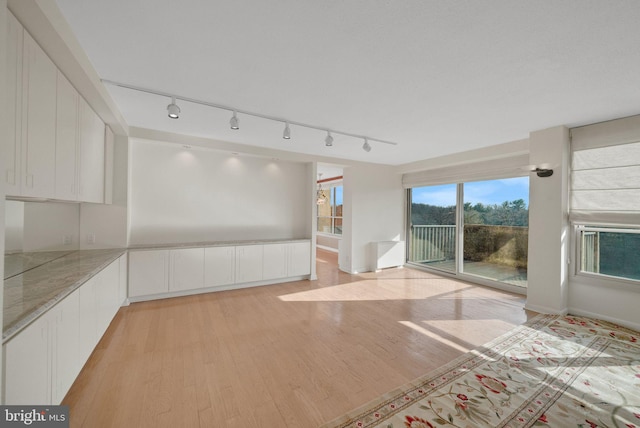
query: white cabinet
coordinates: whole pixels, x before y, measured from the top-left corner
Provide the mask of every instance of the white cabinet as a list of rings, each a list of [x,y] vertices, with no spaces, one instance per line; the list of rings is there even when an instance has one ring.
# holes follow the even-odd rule
[[[228,285],[235,283],[235,267],[236,247],[209,247],[205,249],[205,287],[210,287]]]
[[[170,257],[171,261],[170,270],[170,274],[169,291],[178,291],[195,289],[204,287],[204,248],[191,248],[187,249],[170,250]]]
[[[6,404],[59,404],[66,394],[91,353],[109,325],[118,308],[118,292],[120,284],[120,260],[116,260],[61,301],[10,340],[4,345],[5,359],[5,394]]]
[[[263,275],[262,279],[267,280],[272,279],[283,278],[287,276],[287,244],[277,243],[275,244],[265,244],[263,252]]]
[[[309,275],[311,272],[311,253],[310,242],[306,241],[304,242],[296,242],[287,244],[287,276],[291,277]]]
[[[262,280],[263,276],[263,245],[245,245],[245,246],[236,246],[236,282],[239,283],[253,282]]]
[[[40,47],[27,32],[23,32],[22,125],[21,151],[23,180],[21,192],[22,196],[47,198],[54,197],[55,169],[56,98],[57,74],[57,68]]]
[[[7,128],[6,139],[3,143],[4,154],[3,159],[5,175],[2,179],[5,183],[6,195],[19,195],[21,190],[21,150],[22,126],[21,122],[22,112],[22,65],[23,43],[23,27],[11,13],[7,11],[7,31],[6,90],[5,113],[7,117]]]
[[[57,102],[55,166],[56,164],[55,198],[63,200],[78,200],[78,194],[78,103],[79,95],[69,81],[58,70],[57,83]]]
[[[49,404],[51,400],[51,360],[50,345],[51,337],[49,325],[49,319],[52,313],[47,312],[4,345],[5,349],[5,404],[11,405],[26,404]]]
[[[115,138],[113,132],[109,126],[105,126],[105,159],[104,182],[104,204],[113,204],[113,182],[114,166],[115,144]]]
[[[79,299],[80,305],[79,316],[80,320],[79,327],[79,357],[81,361],[85,361],[89,358],[99,339],[97,336],[97,321],[96,310],[97,288],[97,280],[95,276],[85,283],[79,290]]]
[[[118,301],[118,292],[120,275],[119,274],[119,262],[115,261],[108,266],[95,276],[96,282],[96,314],[97,318],[96,327],[96,335],[99,340],[107,329],[111,321],[117,312],[120,305]]]
[[[80,157],[80,200],[85,202],[104,203],[104,198],[105,144],[105,125],[98,116],[91,108],[81,96],[79,99],[79,131]]]
[[[52,342],[53,348],[52,352],[53,356],[52,389],[52,403],[60,403],[73,383],[80,371],[82,367],[84,360],[80,360],[79,336],[80,316],[80,290],[76,290],[70,295],[66,297],[52,309],[55,322],[52,332],[54,339]]]
[[[119,273],[118,296],[118,306],[122,306],[125,302],[127,298],[127,291],[128,285],[127,281],[128,267],[128,262],[126,254],[119,257]]]
[[[169,292],[168,282],[169,272],[169,250],[150,250],[148,251],[129,251],[129,297],[135,297]]]

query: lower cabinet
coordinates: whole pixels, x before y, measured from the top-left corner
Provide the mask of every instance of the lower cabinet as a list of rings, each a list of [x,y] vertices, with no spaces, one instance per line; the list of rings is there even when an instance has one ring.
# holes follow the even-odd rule
[[[50,319],[53,314],[49,311],[31,324],[5,345],[5,404],[11,405],[18,404],[51,404],[51,348]]]
[[[89,280],[4,344],[5,392],[5,404],[26,405],[38,405],[59,404],[66,394],[96,345],[106,330],[121,304],[118,298],[118,292],[120,288],[120,260],[116,260]]]
[[[235,269],[236,247],[209,247],[204,249],[205,253],[204,275],[205,287],[211,287],[229,285],[235,283]]]
[[[176,291],[197,289],[204,287],[204,275],[205,255],[204,248],[190,248],[188,249],[179,249],[170,251],[170,272],[169,291]]]
[[[236,257],[235,270],[236,283],[245,283],[259,281],[263,280],[263,245],[245,245],[245,246],[236,246]]]
[[[280,242],[257,244],[150,250],[142,249],[129,251],[129,291],[128,296],[134,300],[145,300],[160,297],[167,297],[194,290],[226,286],[237,284],[240,288],[243,284],[276,282],[281,279],[298,277],[309,275],[311,271],[311,249],[309,240],[308,241]]]
[[[129,251],[129,296],[134,297],[165,293],[169,292],[169,286],[168,282],[169,274],[169,250],[146,250],[142,251]]]

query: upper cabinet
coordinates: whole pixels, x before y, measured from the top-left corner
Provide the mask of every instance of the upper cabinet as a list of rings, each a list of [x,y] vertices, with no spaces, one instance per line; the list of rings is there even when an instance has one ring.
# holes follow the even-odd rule
[[[105,183],[105,149],[105,125],[102,121],[13,15],[8,12],[7,27],[7,90],[6,109],[8,117],[8,138],[4,141],[3,174],[7,196],[40,198],[101,203],[105,203],[105,188],[110,189]]]
[[[56,167],[55,198],[65,200],[77,200],[79,191],[78,184],[78,154],[79,150],[78,139],[78,102],[79,96],[71,84],[62,74],[58,72],[57,95],[56,145],[56,154],[55,161]]]
[[[21,192],[22,196],[48,198],[54,197],[55,167],[56,102],[57,68],[45,53],[27,32],[23,32],[24,42],[23,52],[22,109],[22,139],[21,143],[22,159],[22,187]]]
[[[20,195],[21,180],[22,182],[20,152],[21,144],[22,81],[23,27],[11,13],[7,13],[7,40],[6,85],[7,93],[5,109],[7,116],[7,131],[4,151],[5,155],[3,160],[5,169],[4,176],[0,178],[5,181],[6,193],[12,195]]]
[[[91,108],[81,96],[79,102],[79,130],[80,152],[80,200],[85,202],[104,203],[104,198],[105,144],[105,125],[98,116]]]

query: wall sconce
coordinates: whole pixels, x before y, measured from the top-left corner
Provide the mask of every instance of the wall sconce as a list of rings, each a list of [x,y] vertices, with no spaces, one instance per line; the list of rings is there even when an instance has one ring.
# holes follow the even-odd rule
[[[537,174],[538,177],[549,177],[553,175],[553,170],[551,169],[541,168],[537,168],[533,171]]]

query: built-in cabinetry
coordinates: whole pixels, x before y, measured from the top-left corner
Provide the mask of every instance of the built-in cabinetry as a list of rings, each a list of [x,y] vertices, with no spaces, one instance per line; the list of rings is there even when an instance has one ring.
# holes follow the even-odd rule
[[[5,180],[7,196],[105,203],[105,125],[36,42],[11,13],[7,13],[7,87],[6,110],[8,117],[8,137],[3,143],[6,155],[3,160],[6,172]]]
[[[59,404],[62,400],[122,303],[121,297],[125,294],[126,282],[122,282],[123,275],[121,268],[126,268],[126,256],[123,255],[90,279],[62,300],[4,344],[5,360],[5,404]]]
[[[289,242],[265,243],[245,245],[222,245],[207,247],[168,249],[151,249],[129,250],[129,299],[134,300],[144,300],[163,297],[168,297],[203,291],[212,291],[221,287],[225,289],[279,282],[289,279],[298,279],[310,274],[311,253],[310,242],[306,240]]]

